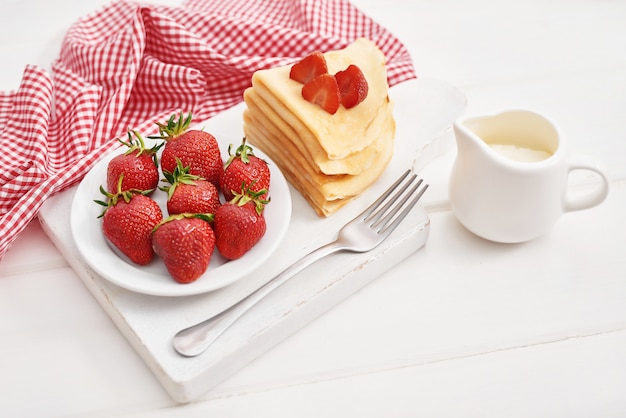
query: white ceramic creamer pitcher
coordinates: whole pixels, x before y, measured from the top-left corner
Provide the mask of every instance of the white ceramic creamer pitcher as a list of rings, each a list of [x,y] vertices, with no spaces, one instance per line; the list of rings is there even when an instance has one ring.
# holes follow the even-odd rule
[[[563,213],[590,208],[599,204],[606,198],[609,188],[608,177],[598,162],[589,157],[568,155],[564,138],[560,136],[554,124],[539,114],[524,110],[512,110],[494,115],[458,119],[454,125],[458,153],[452,171],[449,186],[450,201],[454,214],[465,227],[477,235],[492,241],[508,243],[524,242],[536,238],[549,230]],[[569,174],[574,170],[591,170],[601,179],[600,184],[591,191],[581,194],[568,191]]]

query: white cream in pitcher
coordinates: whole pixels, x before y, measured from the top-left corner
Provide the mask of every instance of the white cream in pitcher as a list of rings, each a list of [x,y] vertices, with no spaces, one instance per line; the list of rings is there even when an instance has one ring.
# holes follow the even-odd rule
[[[550,157],[552,155],[545,151],[512,145],[496,144],[488,144],[491,148],[499,154],[510,159],[511,160],[521,162],[536,162],[544,160]]]

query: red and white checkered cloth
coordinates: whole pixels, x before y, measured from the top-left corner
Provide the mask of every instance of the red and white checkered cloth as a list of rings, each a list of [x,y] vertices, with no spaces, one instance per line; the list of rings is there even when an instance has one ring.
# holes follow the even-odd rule
[[[0,260],[17,236],[37,214],[46,198],[77,183],[103,154],[119,144],[114,139],[123,136],[128,128],[154,133],[154,120],[166,120],[172,113],[192,111],[196,121],[204,120],[240,102],[243,90],[249,86],[252,73],[259,69],[288,64],[314,50],[341,49],[358,37],[368,37],[386,54],[390,86],[415,77],[412,61],[406,48],[388,31],[345,0],[189,0],[179,7],[154,6],[122,1],[113,3],[75,23],[66,34],[59,57],[48,71],[28,65],[17,91],[0,92]]]

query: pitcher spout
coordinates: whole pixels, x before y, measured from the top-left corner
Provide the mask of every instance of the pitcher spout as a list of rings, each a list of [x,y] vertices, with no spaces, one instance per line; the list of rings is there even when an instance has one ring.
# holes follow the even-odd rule
[[[472,120],[463,121],[462,119],[454,123],[453,128],[457,149],[457,158],[461,157],[461,158],[465,157],[469,154],[473,154],[482,152],[485,145],[484,142],[472,128],[471,124]]]

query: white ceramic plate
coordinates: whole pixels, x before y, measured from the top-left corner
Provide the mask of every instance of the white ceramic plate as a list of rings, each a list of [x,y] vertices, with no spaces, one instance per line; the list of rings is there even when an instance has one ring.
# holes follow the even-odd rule
[[[126,149],[120,149],[111,153],[98,162],[84,178],[78,187],[72,203],[70,217],[72,236],[81,255],[89,266],[104,278],[124,288],[140,293],[161,296],[183,296],[199,294],[215,290],[233,283],[249,275],[272,255],[287,232],[291,214],[291,197],[287,182],[278,168],[268,157],[259,150],[255,149],[255,154],[269,163],[271,175],[270,193],[271,201],[265,208],[267,228],[265,235],[253,248],[240,259],[228,261],[215,249],[208,268],[204,275],[194,282],[187,284],[181,284],[173,280],[158,255],[148,266],[140,266],[133,263],[111,246],[105,239],[101,229],[101,218],[97,218],[102,211],[103,207],[95,203],[95,199],[104,200],[99,190],[100,185],[106,185],[106,175],[107,165],[110,160]],[[162,208],[164,217],[168,217],[166,207],[166,193],[157,189],[152,196]],[[239,145],[242,140],[224,139],[217,137],[223,158],[226,158],[229,143]],[[151,147],[154,143],[146,138],[146,146]]]

